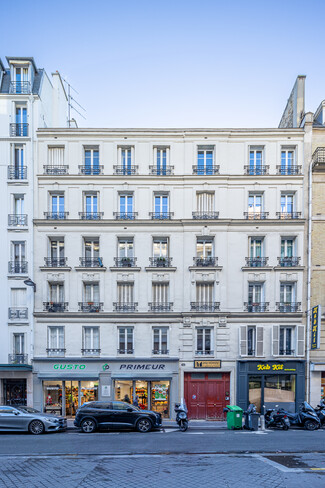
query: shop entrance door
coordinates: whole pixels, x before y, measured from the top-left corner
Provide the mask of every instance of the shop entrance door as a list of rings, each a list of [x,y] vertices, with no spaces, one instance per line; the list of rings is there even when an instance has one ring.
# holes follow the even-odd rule
[[[5,405],[27,405],[27,384],[26,379],[19,379],[15,380],[9,379],[4,379],[4,389]]]
[[[65,388],[66,410],[66,416],[74,416],[78,407],[79,404],[78,397],[79,390],[78,385],[78,381],[65,381]]]
[[[185,373],[184,382],[185,399],[188,409],[188,415],[190,419],[210,419],[221,420],[225,418],[225,415],[223,409],[229,402],[230,378],[230,373]]]

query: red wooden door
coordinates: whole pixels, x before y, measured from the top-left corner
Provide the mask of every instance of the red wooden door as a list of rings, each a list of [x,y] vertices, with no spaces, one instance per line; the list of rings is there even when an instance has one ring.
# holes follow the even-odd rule
[[[226,392],[229,397],[230,383],[230,373],[221,373],[217,374],[213,373],[185,373],[184,382],[184,387],[185,397],[188,408],[188,415],[190,419],[224,419],[225,415],[222,410],[229,402],[226,398]]]
[[[199,380],[197,381],[193,380],[187,383],[187,392],[185,393],[186,403],[188,407],[188,412],[189,418],[195,419],[206,418],[205,389],[205,383]]]

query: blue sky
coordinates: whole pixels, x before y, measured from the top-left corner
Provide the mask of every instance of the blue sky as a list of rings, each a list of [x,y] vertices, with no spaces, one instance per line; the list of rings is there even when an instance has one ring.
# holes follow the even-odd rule
[[[250,0],[224,2],[217,0],[155,0],[102,0],[30,1],[1,2],[0,56],[4,62],[6,56],[33,56],[38,66],[45,68],[48,73],[57,70],[80,92],[75,98],[87,109],[86,120],[76,117],[81,127],[277,127],[297,74],[306,74],[306,110],[314,111],[325,96],[324,36],[322,32],[325,4],[324,0],[274,0],[269,2]]]

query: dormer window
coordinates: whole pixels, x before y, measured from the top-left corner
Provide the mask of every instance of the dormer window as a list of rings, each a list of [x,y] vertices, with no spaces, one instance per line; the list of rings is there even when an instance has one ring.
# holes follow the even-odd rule
[[[32,85],[34,72],[36,69],[33,58],[7,58],[10,68],[10,93],[15,94],[30,94]]]

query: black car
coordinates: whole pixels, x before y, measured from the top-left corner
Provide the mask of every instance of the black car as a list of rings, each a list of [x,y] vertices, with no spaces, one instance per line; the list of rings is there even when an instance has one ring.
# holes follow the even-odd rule
[[[161,427],[161,414],[153,411],[143,410],[124,402],[120,401],[105,402],[93,401],[85,404],[77,410],[74,425],[81,428],[84,433],[91,433],[98,429],[135,429],[143,433],[148,432],[153,428],[157,428]]]

